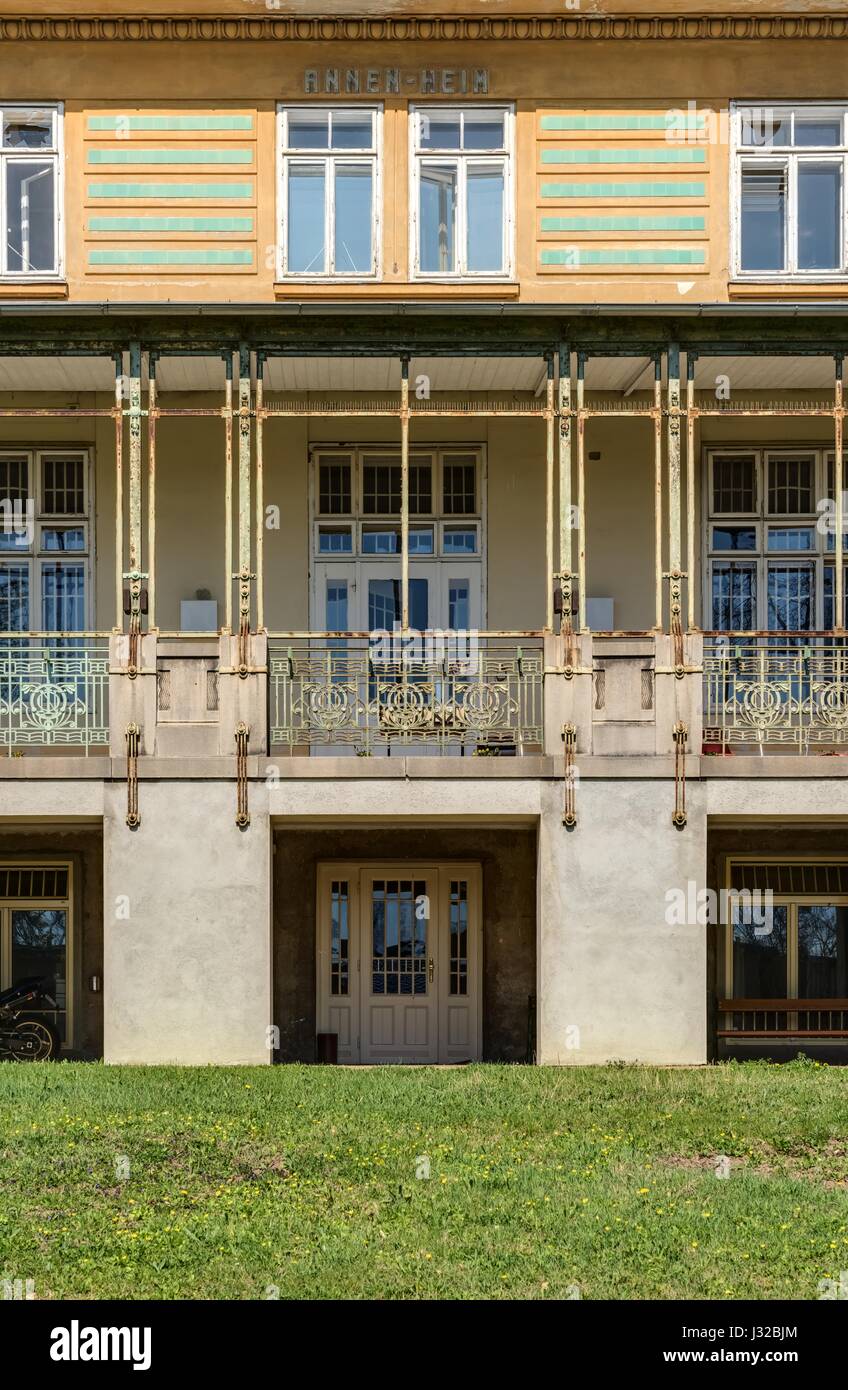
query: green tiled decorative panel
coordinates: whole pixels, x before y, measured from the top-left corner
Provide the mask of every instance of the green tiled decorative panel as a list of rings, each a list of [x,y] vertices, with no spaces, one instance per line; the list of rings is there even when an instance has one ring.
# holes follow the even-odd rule
[[[546,198],[640,198],[644,199],[659,198],[705,197],[706,187],[705,182],[674,182],[634,181],[630,182],[544,182],[541,186],[541,197]]]
[[[542,265],[603,266],[692,265],[704,265],[707,253],[701,249],[605,249],[574,248],[566,250],[542,249],[541,260]]]
[[[190,147],[178,149],[146,149],[129,146],[125,148],[99,149],[88,150],[87,159],[90,164],[247,164],[252,163],[254,155],[252,150],[239,148],[199,149]]]
[[[542,149],[541,154],[541,163],[549,164],[706,164],[706,150],[698,147],[692,148],[659,144],[653,148],[625,149],[600,149],[590,146],[568,149]]]
[[[559,217],[545,216],[541,217],[541,230],[548,232],[562,232],[566,231],[585,232],[663,231],[704,231],[707,224],[704,215],[689,216],[657,215],[587,216],[573,215]]]
[[[207,266],[230,265],[253,265],[253,252],[249,250],[212,250],[196,249],[188,250],[133,248],[89,250],[88,260],[90,265],[138,265],[183,266],[198,265]]]
[[[252,233],[254,229],[253,217],[179,216],[91,216],[87,222],[90,232],[134,233],[139,232],[229,232]]]
[[[238,131],[252,131],[254,119],[249,115],[137,115],[124,115],[89,116],[87,122],[88,131],[193,132]]]
[[[657,115],[634,115],[621,113],[605,115],[550,115],[541,117],[541,130],[548,131],[597,132],[608,131],[665,131],[669,129],[701,130],[705,128],[707,118],[702,114],[684,114],[680,112],[671,112]]]
[[[253,196],[253,184],[249,182],[237,183],[209,183],[197,182],[177,183],[112,182],[108,183],[93,183],[88,185],[88,196],[92,198],[117,198],[129,201],[140,198],[151,199],[182,199],[191,198],[216,199],[247,199]]]

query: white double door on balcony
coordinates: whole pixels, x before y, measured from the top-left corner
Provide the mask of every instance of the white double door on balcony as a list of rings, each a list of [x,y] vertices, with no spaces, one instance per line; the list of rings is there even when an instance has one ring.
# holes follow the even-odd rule
[[[401,569],[397,557],[382,561],[319,562],[315,568],[313,629],[334,632],[357,631],[361,632],[392,631],[401,624],[402,616]],[[411,629],[421,632],[436,629],[456,631],[476,630],[482,626],[482,567],[479,561],[455,562],[435,559],[430,561],[411,562],[409,568],[409,621]]]
[[[322,864],[318,871],[317,934],[317,1032],[337,1035],[340,1063],[460,1063],[481,1057],[481,1019],[480,866],[475,864],[424,864],[406,862],[370,864]]]

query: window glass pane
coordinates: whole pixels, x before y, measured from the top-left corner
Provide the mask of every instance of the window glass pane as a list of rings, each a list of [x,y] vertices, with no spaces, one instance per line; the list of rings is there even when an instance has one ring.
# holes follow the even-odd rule
[[[768,531],[768,543],[767,547],[770,552],[787,551],[791,552],[804,551],[812,551],[816,548],[815,543],[815,530],[811,527],[788,528],[778,527],[770,527]]]
[[[461,141],[461,129],[459,113],[433,110],[419,113],[419,149],[438,149],[459,150]]]
[[[832,630],[834,626],[834,569],[831,565],[823,570],[823,626],[825,630]],[[848,627],[848,566],[844,571],[844,602],[843,625]]]
[[[768,512],[774,515],[790,515],[811,513],[814,509],[813,498],[814,460],[808,456],[771,458],[768,462]]]
[[[390,456],[377,459],[372,457],[363,460],[363,512],[367,515],[399,514],[401,506],[401,465],[399,460]],[[432,471],[430,462],[411,462],[409,468],[409,506],[411,515],[424,515],[432,513]]]
[[[468,579],[448,579],[448,627],[452,630],[467,630],[470,626],[470,585]]]
[[[66,958],[67,914],[64,909],[15,909],[11,915],[11,976],[13,985],[33,975],[45,979],[46,992],[56,1001],[57,1013],[52,1010],[45,1011],[64,1041],[67,997],[67,967]]]
[[[744,270],[780,271],[785,268],[785,228],[787,197],[787,176],[785,170],[749,169],[742,171],[741,224],[741,265]]]
[[[335,554],[352,554],[352,536],[350,527],[319,527],[319,553],[324,555]]]
[[[733,998],[738,999],[779,999],[787,997],[787,908],[779,906],[772,908],[770,921],[762,922],[760,912],[756,918],[738,907],[734,909],[733,936]],[[771,931],[765,930],[770,923]]]
[[[334,881],[331,887],[331,995],[347,995],[349,991],[349,886],[347,881]]]
[[[458,515],[474,513],[476,509],[476,469],[473,461],[458,458],[445,460],[443,468],[443,509],[446,515]]]
[[[331,143],[333,149],[371,149],[373,144],[373,118],[371,114],[358,111],[333,112]]]
[[[770,631],[805,631],[814,628],[815,602],[815,577],[813,568],[810,564],[788,565],[769,564],[767,578],[767,626]]]
[[[466,880],[451,881],[450,888],[450,960],[449,991],[450,995],[466,995],[468,991],[468,888]]]
[[[751,551],[756,550],[756,531],[755,527],[738,526],[720,527],[715,525],[712,530],[712,549],[719,551]]]
[[[505,144],[504,123],[504,114],[481,114],[466,112],[464,126],[463,147],[467,150],[503,149]]]
[[[742,145],[747,147],[762,148],[789,145],[790,139],[791,113],[777,113],[767,108],[750,108],[741,112]]]
[[[37,108],[18,109],[6,109],[3,114],[3,146],[9,149],[35,149],[54,148],[54,136],[53,132],[54,112]]]
[[[75,515],[84,513],[84,460],[78,457],[74,458],[63,457],[53,458],[45,456],[42,460],[43,508],[45,515]]]
[[[362,553],[368,555],[392,555],[401,553],[401,532],[399,527],[381,527],[363,527],[362,538]],[[432,555],[434,551],[433,531],[431,527],[412,527],[409,532],[409,551],[411,555]]]
[[[319,512],[325,515],[349,515],[351,511],[351,465],[349,460],[331,461],[322,459],[319,466]]]
[[[841,264],[841,165],[814,165],[800,163],[798,169],[798,269],[838,269]]]
[[[372,170],[370,165],[347,166],[339,165],[335,172],[334,268],[337,273],[369,273],[373,270],[372,227],[373,223]]]
[[[30,627],[29,612],[29,570],[27,565],[0,564],[0,631],[25,631]]]
[[[748,631],[756,628],[756,568],[752,565],[714,564],[712,575],[712,625],[714,630],[725,631]]]
[[[832,905],[798,905],[798,997],[802,999],[818,999],[848,998],[848,908]]]
[[[28,549],[33,543],[35,500],[28,495],[29,463],[26,457],[0,458],[0,551]]]
[[[794,146],[837,147],[842,143],[841,119],[837,117],[818,116],[814,114],[806,115],[796,112],[794,123],[794,137],[793,142]]]
[[[329,147],[328,116],[326,112],[304,111],[288,111],[288,147],[294,149],[325,149]]]
[[[54,270],[56,265],[55,229],[54,163],[12,162],[6,164],[7,225],[6,230],[7,267],[10,272],[33,272]]]
[[[755,459],[753,455],[724,455],[713,458],[713,513],[751,513],[756,510]]]
[[[325,231],[325,174],[323,166],[293,164],[288,169],[288,218],[287,267],[290,272],[323,274],[326,270]]]
[[[443,536],[443,550],[446,555],[469,554],[477,554],[477,535],[476,528],[452,527],[446,527]]]
[[[423,164],[420,173],[419,235],[420,243],[420,269],[424,272],[452,273],[456,268],[456,219],[458,174],[455,166]]]
[[[333,632],[342,632],[348,630],[348,584],[346,579],[329,578],[326,585],[326,618],[327,630]]]
[[[46,631],[78,631],[85,629],[84,568],[82,564],[45,563],[42,567],[42,628]]]
[[[504,173],[501,167],[468,165],[467,174],[467,271],[472,272],[502,272],[504,268]]]

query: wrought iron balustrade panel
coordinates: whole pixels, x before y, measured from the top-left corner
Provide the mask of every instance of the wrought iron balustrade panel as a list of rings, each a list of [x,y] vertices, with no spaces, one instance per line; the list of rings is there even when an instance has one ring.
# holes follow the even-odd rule
[[[336,645],[317,643],[293,647],[269,641],[270,744],[292,748],[339,745],[365,755],[391,751],[392,747],[428,745],[475,754],[540,751],[543,737],[542,699],[543,661],[541,648],[485,647],[474,658],[444,659],[375,660],[366,646],[354,639],[332,639]]]
[[[707,638],[704,647],[704,744],[726,747],[751,745],[758,751],[838,751],[848,745],[848,639],[832,636]]]
[[[73,747],[88,748],[109,747],[108,691],[109,663],[108,641],[94,643],[89,640],[66,638],[32,640],[24,637],[0,640],[0,744],[10,750],[29,747]]]

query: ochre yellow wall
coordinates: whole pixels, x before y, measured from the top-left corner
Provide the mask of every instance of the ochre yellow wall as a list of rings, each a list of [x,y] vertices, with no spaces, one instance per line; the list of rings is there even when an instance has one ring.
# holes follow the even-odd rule
[[[626,130],[627,118],[664,117],[669,110],[726,111],[731,100],[844,99],[845,44],[830,41],[540,42],[524,40],[401,43],[389,39],[371,43],[185,42],[15,42],[0,49],[0,100],[56,99],[65,101],[67,295],[71,300],[249,302],[328,297],[517,298],[526,302],[725,302],[739,292],[729,284],[728,147],[722,132],[704,143],[669,144],[662,129]],[[383,284],[312,286],[297,281],[275,287],[276,205],[275,102],[304,98],[304,69],[352,66],[360,71],[398,67],[413,77],[403,96],[383,96]],[[513,287],[410,285],[408,258],[408,100],[424,69],[488,70],[490,101],[512,101],[516,107],[516,275]],[[233,199],[103,199],[90,194],[95,183],[147,179],[158,182],[244,183],[246,196]],[[233,215],[252,224],[230,232],[182,231],[176,235],[91,230],[92,216],[163,213],[192,217]],[[239,250],[238,266],[114,266],[91,263],[92,253],[122,248]],[[704,183],[703,194],[664,197],[563,199],[543,193],[544,182]],[[599,218],[628,215],[704,218],[704,229],[540,230],[542,216]],[[92,164],[92,152],[201,149],[239,155],[236,163]],[[126,131],[122,119],[141,115],[203,119],[238,117],[251,124],[240,130]],[[596,251],[687,252],[675,263],[582,265],[580,261]],[[663,161],[572,163],[570,155],[601,150],[658,151]],[[549,119],[589,118],[595,129],[546,130]],[[65,293],[0,286],[0,298]],[[561,148],[571,152],[562,166],[542,161]],[[544,264],[543,252],[565,252],[565,264]],[[119,121],[120,135],[96,128],[111,117]],[[613,119],[613,129],[597,129],[599,118]],[[683,154],[668,163],[669,150]]]

